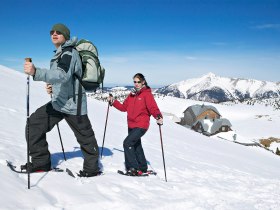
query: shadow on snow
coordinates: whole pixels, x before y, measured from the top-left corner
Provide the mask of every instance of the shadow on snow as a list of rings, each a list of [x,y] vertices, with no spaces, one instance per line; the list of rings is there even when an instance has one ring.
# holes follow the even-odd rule
[[[83,155],[81,149],[78,147],[74,147],[74,150],[69,152],[70,151],[64,151],[66,159],[67,160],[79,157],[83,158]],[[60,152],[59,152],[51,154],[51,159],[52,165],[53,167],[57,167],[63,160],[64,162],[64,156],[62,151]],[[112,156],[113,154],[113,152],[109,149],[105,147],[104,146],[102,156]],[[101,155],[101,147],[99,147],[99,155]]]

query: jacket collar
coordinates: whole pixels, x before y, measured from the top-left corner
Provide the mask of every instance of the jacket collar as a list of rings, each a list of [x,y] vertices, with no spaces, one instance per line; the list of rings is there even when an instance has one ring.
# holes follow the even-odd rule
[[[73,39],[68,40],[58,47],[57,50],[54,51],[57,55],[61,53],[63,50],[64,49],[67,47],[75,47],[76,43],[78,42],[78,38],[76,37],[71,38]]]
[[[135,91],[131,91],[130,95],[133,96],[140,95],[141,93],[150,90],[145,86],[144,86],[139,90],[137,91],[134,87],[133,90]]]

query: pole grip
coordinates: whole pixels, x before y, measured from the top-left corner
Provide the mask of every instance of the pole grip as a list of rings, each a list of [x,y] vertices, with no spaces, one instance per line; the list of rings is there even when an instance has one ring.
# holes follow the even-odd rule
[[[24,61],[28,62],[32,62],[32,58],[28,57],[24,59],[26,60]]]

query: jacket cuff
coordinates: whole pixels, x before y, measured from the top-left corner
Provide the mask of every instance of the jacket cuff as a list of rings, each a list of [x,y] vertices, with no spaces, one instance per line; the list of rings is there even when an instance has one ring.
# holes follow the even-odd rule
[[[36,71],[33,77],[33,80],[36,81],[44,81],[45,80],[46,70],[47,69],[36,68]]]
[[[155,119],[157,120],[161,118],[163,118],[163,117],[161,113],[160,113],[156,115]]]

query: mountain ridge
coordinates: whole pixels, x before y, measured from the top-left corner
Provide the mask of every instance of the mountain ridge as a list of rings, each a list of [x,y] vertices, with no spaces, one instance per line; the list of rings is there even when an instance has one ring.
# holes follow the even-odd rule
[[[250,99],[257,98],[261,99],[266,98],[280,98],[280,82],[260,81],[261,80],[221,77],[216,75],[211,72],[199,78],[190,79],[181,81],[155,90],[155,93],[177,97],[202,101],[212,102],[217,103],[229,101],[236,101],[234,100],[243,101],[246,99]]]

